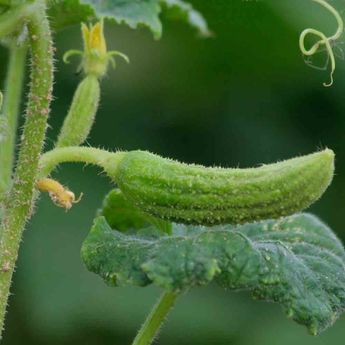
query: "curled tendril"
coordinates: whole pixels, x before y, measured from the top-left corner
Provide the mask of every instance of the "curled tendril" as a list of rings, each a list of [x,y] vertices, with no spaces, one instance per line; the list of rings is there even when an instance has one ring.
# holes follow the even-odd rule
[[[329,11],[335,18],[337,22],[338,26],[337,30],[333,36],[327,37],[325,34],[318,30],[310,28],[306,29],[301,33],[299,43],[300,48],[302,52],[305,56],[312,56],[317,53],[322,46],[324,46],[326,50],[329,57],[329,61],[331,70],[330,75],[330,81],[322,84],[326,87],[330,87],[333,83],[333,76],[336,66],[335,55],[333,50],[332,43],[338,39],[339,39],[343,32],[344,28],[344,24],[342,19],[338,11],[332,6],[324,0],[312,0],[318,3]],[[305,40],[308,35],[314,35],[320,39],[311,47],[308,50],[305,45]]]

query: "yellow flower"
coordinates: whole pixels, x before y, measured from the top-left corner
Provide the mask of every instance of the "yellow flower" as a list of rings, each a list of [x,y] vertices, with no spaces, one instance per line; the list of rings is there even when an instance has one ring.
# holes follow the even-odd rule
[[[103,24],[103,20],[95,24],[90,26],[90,28],[85,24],[83,22],[81,27],[84,44],[84,50],[86,54],[94,53],[101,57],[102,56],[106,56],[107,52],[106,42],[104,37]]]
[[[116,66],[114,56],[121,56],[126,62],[130,62],[127,56],[117,51],[112,51],[108,52],[103,28],[103,18],[100,21],[93,25],[87,25],[83,23],[81,25],[81,29],[84,46],[84,51],[75,50],[71,50],[65,53],[63,59],[67,63],[70,56],[75,55],[82,55],[82,59],[80,67],[86,75],[94,75],[98,78],[103,77],[106,73],[108,68],[109,62],[115,67]]]

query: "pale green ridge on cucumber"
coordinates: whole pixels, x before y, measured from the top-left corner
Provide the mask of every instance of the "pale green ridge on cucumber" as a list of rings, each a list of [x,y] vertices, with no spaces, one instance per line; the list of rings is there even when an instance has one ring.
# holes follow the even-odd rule
[[[286,216],[305,209],[318,199],[324,192],[332,180],[334,172],[334,154],[332,150],[326,149],[320,152],[254,168],[241,169],[235,168],[204,167],[200,165],[186,164],[170,159],[163,158],[157,155],[144,151],[133,151],[124,153],[116,167],[111,167],[111,159],[108,163],[107,173],[118,185],[127,199],[140,209],[154,216],[179,223],[204,225],[251,222],[257,220]]]

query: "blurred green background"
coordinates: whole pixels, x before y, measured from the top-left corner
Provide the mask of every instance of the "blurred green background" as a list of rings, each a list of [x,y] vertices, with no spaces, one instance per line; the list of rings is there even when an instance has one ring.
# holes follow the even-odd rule
[[[336,151],[336,175],[332,185],[320,201],[309,210],[323,218],[345,241],[345,232],[342,222],[345,188],[345,62],[338,58],[334,87],[325,89],[321,84],[329,79],[329,72],[313,70],[305,65],[298,47],[299,34],[306,26],[320,28],[331,35],[336,28],[332,18],[319,6],[307,0],[271,0],[261,1],[223,0],[191,1],[206,17],[215,35],[212,39],[201,40],[183,23],[165,21],[163,40],[156,42],[147,30],[136,31],[106,23],[106,34],[109,48],[120,50],[129,55],[132,63],[128,66],[119,61],[118,68],[103,80],[102,100],[96,123],[89,141],[90,145],[114,149],[144,149],[184,161],[213,165],[248,167],[309,153],[326,146]],[[96,209],[111,186],[108,180],[96,168],[67,164],[54,174],[75,192],[84,192],[84,199],[68,213],[54,206],[47,196],[42,196],[35,215],[25,233],[14,283],[3,344],[68,345],[128,345],[160,292],[154,288],[108,288],[97,275],[87,272],[80,259],[80,246],[89,230]],[[213,285],[191,291],[180,299],[161,333],[159,344],[238,345],[343,344],[345,337],[345,316],[318,338],[309,336],[304,328],[285,318],[279,306],[251,300],[249,294],[225,291]],[[78,61],[66,66],[60,60],[65,50],[81,48],[80,27],[71,27],[55,35],[57,51],[55,94],[46,148],[51,147],[80,78],[75,73]],[[1,50],[1,79],[4,77],[6,51]],[[342,0],[329,1],[344,12],[345,4]],[[325,57],[321,54],[313,63],[320,65]],[[336,43],[339,52],[344,41]]]

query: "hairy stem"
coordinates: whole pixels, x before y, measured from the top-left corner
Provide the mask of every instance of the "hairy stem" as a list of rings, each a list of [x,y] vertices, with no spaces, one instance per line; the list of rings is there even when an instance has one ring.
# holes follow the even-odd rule
[[[168,313],[174,305],[179,293],[169,292],[164,292],[156,304],[151,311],[141,328],[133,342],[132,345],[150,345],[153,341],[157,334],[162,324]]]
[[[57,166],[62,163],[71,162],[79,162],[83,163],[96,165],[102,168],[108,172],[116,169],[117,166],[120,161],[125,153],[120,151],[116,152],[110,152],[105,150],[89,147],[67,147],[65,148],[58,148],[48,152],[41,156],[40,163],[39,162],[40,170],[39,177],[41,178],[45,177],[50,174],[53,169]]]
[[[3,115],[0,117],[3,123],[3,138],[1,139],[0,152],[0,180],[3,184],[3,186],[7,191],[10,185],[14,159],[17,125],[23,85],[23,79],[25,71],[25,64],[27,48],[24,46],[18,47],[15,41],[10,48],[10,54],[7,78],[6,77],[5,98],[3,111]],[[0,189],[0,193],[4,192]]]
[[[39,4],[30,2],[22,5],[14,6],[16,7],[11,8],[4,13],[0,15],[0,36],[1,38],[8,35],[12,34],[14,32],[20,32],[25,24],[29,21],[29,19],[33,13],[37,12]]]
[[[31,80],[30,91],[26,114],[26,120],[21,138],[20,151],[12,188],[5,202],[5,214],[1,226],[0,249],[0,329],[3,329],[6,307],[12,278],[18,253],[19,246],[26,220],[30,217],[32,211],[33,203],[35,182],[38,170],[38,164],[44,141],[51,97],[53,76],[53,61],[52,57],[53,53],[49,24],[45,14],[45,6],[43,2],[39,2],[36,10],[32,15],[28,25],[31,50]]]

